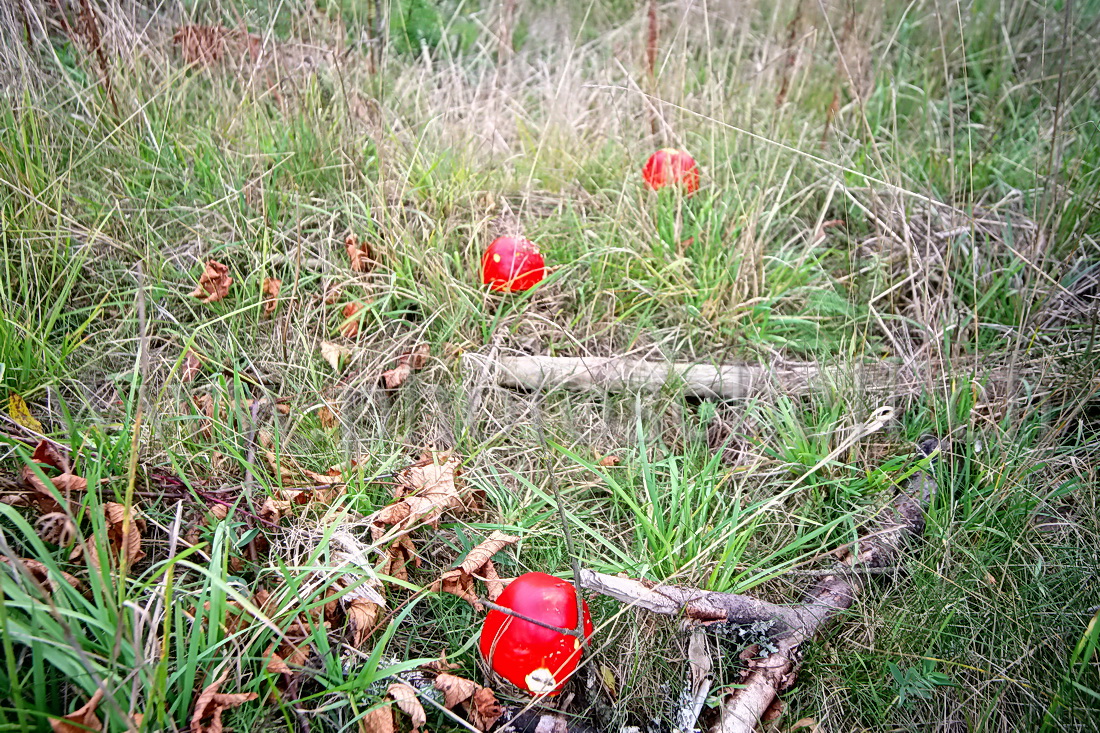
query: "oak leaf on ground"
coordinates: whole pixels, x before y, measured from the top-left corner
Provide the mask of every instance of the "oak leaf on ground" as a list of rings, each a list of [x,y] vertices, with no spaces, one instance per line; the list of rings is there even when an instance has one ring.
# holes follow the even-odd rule
[[[444,693],[444,708],[451,709],[460,704],[465,708],[469,722],[481,731],[488,731],[503,714],[503,710],[499,704],[493,691],[489,688],[481,686],[471,680],[447,673],[441,673],[434,679],[434,686]]]
[[[475,727],[482,731],[488,731],[500,718],[504,712],[493,691],[487,687],[481,687],[473,696],[471,700],[466,703],[468,721]]]
[[[219,693],[219,688],[227,680],[229,673],[227,669],[217,680],[205,687],[196,702],[190,725],[190,733],[222,733],[223,727],[221,719],[222,713],[226,710],[258,698],[257,693]]]
[[[384,575],[388,575],[400,581],[409,581],[407,563],[411,560],[418,569],[421,565],[421,560],[411,539],[408,534],[403,534],[388,548],[386,558],[379,572]]]
[[[67,457],[53,444],[44,440],[39,442],[31,458],[44,471],[43,466],[61,471],[60,475],[50,478],[50,482],[67,500],[73,492],[84,492],[87,488],[87,480],[73,474]],[[62,507],[57,501],[53,493],[42,480],[36,471],[27,464],[21,471],[21,480],[31,491],[25,495],[26,503],[33,504],[39,512],[45,514],[62,511]]]
[[[142,548],[142,534],[146,527],[145,520],[131,509],[127,509],[125,505],[114,502],[105,502],[103,506],[107,527],[109,545],[115,557],[123,559],[129,564],[138,562],[147,555]]]
[[[63,512],[52,512],[40,516],[34,524],[36,532],[43,541],[64,547],[69,546],[76,537],[77,529],[71,517]]]
[[[103,696],[103,690],[98,688],[87,703],[75,711],[61,718],[51,718],[49,722],[53,733],[86,733],[90,731],[102,731],[102,724],[96,713],[96,709]]]
[[[201,298],[203,303],[211,303],[219,301],[226,297],[233,278],[229,276],[227,266],[214,260],[209,260],[206,264],[205,268],[194,291],[189,294],[193,297]]]
[[[336,373],[341,373],[346,362],[350,354],[350,350],[346,347],[332,342],[322,341],[320,345],[320,350],[322,357],[332,368]]]
[[[381,608],[378,604],[364,598],[356,598],[347,605],[346,612],[348,620],[352,633],[352,647],[359,648],[366,641],[376,624]]]

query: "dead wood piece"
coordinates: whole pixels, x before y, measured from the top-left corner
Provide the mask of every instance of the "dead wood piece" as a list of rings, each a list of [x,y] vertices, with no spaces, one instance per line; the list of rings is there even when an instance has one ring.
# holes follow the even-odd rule
[[[711,729],[711,733],[752,733],[778,694],[793,684],[800,660],[799,647],[850,607],[866,582],[860,575],[842,571],[857,567],[878,567],[893,564],[907,541],[921,533],[924,527],[924,508],[934,498],[937,487],[933,477],[922,471],[910,479],[891,504],[881,511],[877,529],[855,544],[847,561],[838,564],[838,574],[822,578],[810,591],[803,607],[805,625],[776,639],[777,651],[754,665],[753,671],[744,682],[742,688],[728,698],[723,707],[718,723]],[[921,457],[932,457],[940,447],[936,438],[927,438],[918,447]]]
[[[803,626],[811,617],[804,619],[800,608],[777,605],[748,596],[710,591],[678,586],[657,584],[581,569],[581,584],[585,588],[654,613],[665,615],[678,615],[682,613],[694,621],[745,624],[761,621],[773,621],[775,633],[784,633]]]

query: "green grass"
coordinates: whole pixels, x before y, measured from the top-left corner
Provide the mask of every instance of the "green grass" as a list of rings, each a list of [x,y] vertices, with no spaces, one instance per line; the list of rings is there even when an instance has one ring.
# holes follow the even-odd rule
[[[1100,8],[1092,1],[1066,6],[977,0],[957,6],[819,7],[804,3],[662,5],[656,79],[645,71],[646,8],[633,2],[517,3],[511,60],[500,63],[498,3],[391,1],[378,67],[367,62],[373,3],[196,2],[173,4],[141,22],[105,13],[116,116],[94,56],[55,30],[46,5],[29,9],[30,44],[20,16],[0,13],[0,396],[22,395],[50,438],[71,447],[75,472],[90,481],[71,518],[81,535],[105,541],[104,502],[132,504],[146,518],[145,558],[130,568],[95,567],[38,537],[32,508],[0,505],[0,553],[78,577],[86,594],[61,581],[50,594],[15,572],[0,572],[0,727],[39,731],[104,689],[99,715],[108,729],[181,730],[201,689],[228,670],[225,691],[260,695],[225,715],[234,730],[295,730],[303,713],[315,731],[352,731],[398,676],[445,652],[465,676],[486,681],[473,645],[481,615],[457,597],[420,592],[496,528],[522,538],[495,558],[503,578],[531,570],[571,574],[553,488],[559,489],[582,566],[795,603],[834,549],[857,538],[896,488],[917,469],[911,446],[929,432],[949,440],[924,538],[827,633],[810,644],[779,729],[808,716],[828,730],[1093,730],[1100,715],[1095,576],[1100,557],[1095,273],[1100,269],[1100,100],[1091,40]],[[361,649],[352,649],[345,618],[326,628],[316,613],[336,593],[337,528],[348,528],[375,563],[383,551],[358,520],[391,501],[392,475],[430,446],[462,454],[465,481],[484,503],[414,534],[423,565],[388,588],[389,615]],[[501,390],[463,362],[465,352],[604,356],[770,365],[815,360],[838,376],[809,395],[770,395],[728,404],[682,398],[671,385],[649,395]],[[590,597],[599,630],[587,665],[616,680],[618,701],[600,727],[671,719],[687,666],[679,623]],[[257,413],[279,456],[316,472],[357,459],[345,497],[266,527],[253,518],[280,486],[255,443],[257,426],[243,399],[289,404],[289,415]],[[187,68],[169,40],[179,20],[246,28],[289,54],[303,42],[313,66]],[[535,291],[504,297],[481,289],[476,268],[490,238],[517,231],[540,243],[551,273]],[[704,188],[693,198],[645,189],[639,171],[651,150],[668,145],[688,147],[702,168]],[[292,688],[266,670],[265,652],[301,614],[311,658]],[[13,498],[37,436],[5,418],[0,428],[0,490]],[[226,264],[234,281],[226,300],[206,305],[189,296],[208,259]],[[383,390],[378,376],[418,343],[430,344],[429,362],[398,391]],[[714,695],[733,682],[748,632],[721,640]],[[894,423],[832,455],[857,426],[884,404],[897,410]],[[897,381],[860,385],[845,375],[860,362],[898,367]],[[353,273],[342,244],[349,233],[369,244],[376,267]],[[352,349],[339,375],[319,355],[322,340]],[[262,314],[264,278],[283,280],[277,313]],[[361,304],[359,337],[342,337],[344,304]],[[225,496],[234,509],[223,522],[209,516],[209,496]],[[193,382],[180,381],[188,350],[204,362]],[[458,730],[453,720],[429,709],[429,729]],[[209,425],[191,399],[208,393],[215,409]],[[787,68],[789,25],[798,15],[794,64]],[[272,606],[249,607],[261,587],[275,594]],[[338,413],[336,428],[321,422],[322,405]]]

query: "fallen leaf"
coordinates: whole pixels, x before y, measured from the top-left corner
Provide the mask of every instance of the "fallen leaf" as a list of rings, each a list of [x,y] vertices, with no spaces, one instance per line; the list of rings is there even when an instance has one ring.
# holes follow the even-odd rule
[[[18,558],[19,567],[15,565],[12,560],[5,556],[0,556],[0,562],[8,565],[18,571],[20,566],[40,586],[50,595],[60,587],[60,583],[53,580],[47,567],[39,561],[28,558]],[[62,571],[58,571],[58,575],[68,584],[79,591],[83,592],[83,585],[78,579],[71,575]]]
[[[273,674],[295,675],[309,661],[310,649],[307,643],[296,644],[284,641],[276,647],[273,642],[263,656],[269,660],[266,666],[267,671]]]
[[[432,586],[432,590],[454,594],[466,600],[479,609],[483,607],[473,592],[473,582],[475,574],[481,573],[488,586],[487,595],[492,602],[503,592],[504,587],[491,560],[492,556],[505,547],[516,542],[519,538],[504,533],[498,530],[493,532],[490,537],[471,550],[459,567],[445,572],[437,582]]]
[[[818,733],[819,727],[818,721],[810,716],[799,720],[792,724],[788,730],[792,732],[804,728],[809,728],[808,733]]]
[[[180,378],[181,382],[186,383],[192,382],[201,371],[202,363],[196,354],[192,351],[188,350],[184,359],[180,374]]]
[[[395,730],[391,706],[388,703],[371,711],[359,720],[358,728],[359,733],[394,733]]]
[[[102,731],[102,724],[96,713],[96,709],[103,696],[103,689],[98,689],[85,705],[72,713],[61,718],[51,718],[49,722],[54,733],[87,733],[87,731]]]
[[[31,489],[31,493],[26,497],[28,503],[34,504],[40,513],[46,514],[50,513],[61,512],[63,508],[58,502],[53,493],[35,470],[26,464],[22,469],[20,475],[24,485]],[[73,492],[85,492],[87,488],[87,480],[66,471],[58,476],[50,478],[50,482],[63,495],[63,499],[68,500]]]
[[[342,372],[346,360],[350,355],[350,351],[348,348],[338,344],[323,341],[320,345],[321,354],[325,361],[338,373]]]
[[[333,305],[337,303],[343,291],[343,287],[333,280],[325,284],[323,294],[323,302],[328,305]]]
[[[282,282],[280,279],[272,278],[264,278],[262,285],[262,314],[265,316],[270,316],[277,310]]]
[[[76,527],[70,517],[65,512],[51,512],[39,517],[35,523],[35,529],[40,538],[45,542],[65,547],[71,544],[76,535]]]
[[[445,709],[451,709],[471,698],[481,687],[477,683],[462,677],[446,673],[441,673],[434,679],[434,687],[444,693],[444,704]]]
[[[145,529],[145,523],[144,519],[136,515],[124,505],[113,502],[106,502],[103,506],[107,524],[108,538],[113,554],[128,564],[136,563],[146,556],[141,546],[142,538],[141,534]]]
[[[342,314],[345,320],[340,327],[340,333],[347,338],[355,338],[358,334],[360,326],[360,320],[353,317],[362,309],[362,305],[358,303],[353,302],[345,305],[342,310]]]
[[[601,665],[599,669],[600,678],[613,701],[617,699],[617,687],[615,675],[611,669],[605,665]]]
[[[418,699],[416,691],[408,685],[403,683],[395,683],[390,685],[387,691],[388,695],[393,698],[399,708],[409,716],[412,728],[412,733],[416,733],[420,727],[426,724],[426,714],[422,705]]]
[[[339,422],[333,407],[326,405],[322,405],[317,411],[317,416],[322,426],[327,429],[333,429],[338,427]]]
[[[228,267],[214,260],[210,260],[206,264],[205,270],[200,277],[198,285],[190,295],[194,297],[201,298],[203,303],[213,303],[223,299],[227,296],[229,287],[234,280],[228,275]]]
[[[386,532],[386,525],[393,525],[400,531],[411,529],[415,525],[422,522],[435,526],[445,511],[465,508],[456,483],[457,468],[460,462],[457,457],[447,456],[442,463],[435,463],[432,458],[424,459],[397,474],[398,484],[394,494],[400,501],[383,508],[371,516],[371,528],[373,540],[378,541]]]
[[[411,560],[418,569],[422,563],[416,552],[415,546],[408,534],[403,534],[391,545],[387,552],[387,560],[379,572],[384,575],[388,575],[400,581],[408,581],[407,563]]]
[[[475,693],[470,701],[466,703],[468,719],[470,723],[482,731],[488,731],[504,713],[503,709],[497,700],[494,692],[489,687],[482,687]]]
[[[19,425],[35,433],[41,434],[45,431],[42,425],[31,413],[28,406],[23,398],[18,394],[10,391],[8,402],[8,414]]]
[[[376,623],[381,607],[377,604],[363,598],[356,598],[347,605],[346,612],[352,632],[352,647],[359,648],[367,640]]]
[[[345,241],[345,247],[351,263],[351,270],[358,272],[368,272],[372,264],[370,257],[370,247],[364,242],[361,243],[355,235],[349,235]]]
[[[440,659],[433,660],[421,666],[423,668],[438,673],[446,673],[452,670],[461,668],[462,664],[447,662],[445,653]]]
[[[415,370],[423,367],[430,353],[429,345],[425,343],[417,346],[413,351],[404,353],[399,357],[397,366],[393,369],[383,372],[382,377],[387,389],[395,389],[401,386],[411,374]]]
[[[203,689],[195,705],[190,724],[190,733],[222,733],[223,729],[221,718],[222,713],[226,710],[258,698],[257,692],[228,694],[217,691],[228,677],[228,669],[222,676]],[[209,723],[203,722],[209,719]]]
[[[34,462],[47,465],[57,469],[63,473],[70,473],[70,466],[66,455],[60,451],[56,444],[50,442],[42,439],[37,445],[32,455],[32,459]]]

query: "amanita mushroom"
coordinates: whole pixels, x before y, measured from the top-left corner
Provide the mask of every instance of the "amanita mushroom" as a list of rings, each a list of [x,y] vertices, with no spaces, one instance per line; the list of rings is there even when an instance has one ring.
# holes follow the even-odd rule
[[[492,290],[510,292],[528,290],[545,277],[544,258],[536,245],[523,237],[499,237],[492,242],[486,250],[482,259],[482,282],[490,286]]]
[[[526,692],[542,695],[555,695],[560,693],[565,683],[576,668],[582,654],[582,644],[576,636],[561,633],[494,609],[487,614],[480,638],[480,651],[495,672]],[[575,629],[577,625],[577,597],[573,584],[545,573],[531,572],[520,576],[511,582],[497,600],[497,605],[510,609],[523,616],[563,629]],[[583,633],[587,640],[594,631],[587,604],[583,604]]]
[[[642,172],[643,178],[649,187],[656,190],[672,184],[679,184],[684,192],[689,195],[698,190],[700,183],[700,173],[693,157],[686,151],[674,148],[667,148],[656,151],[647,161]]]

